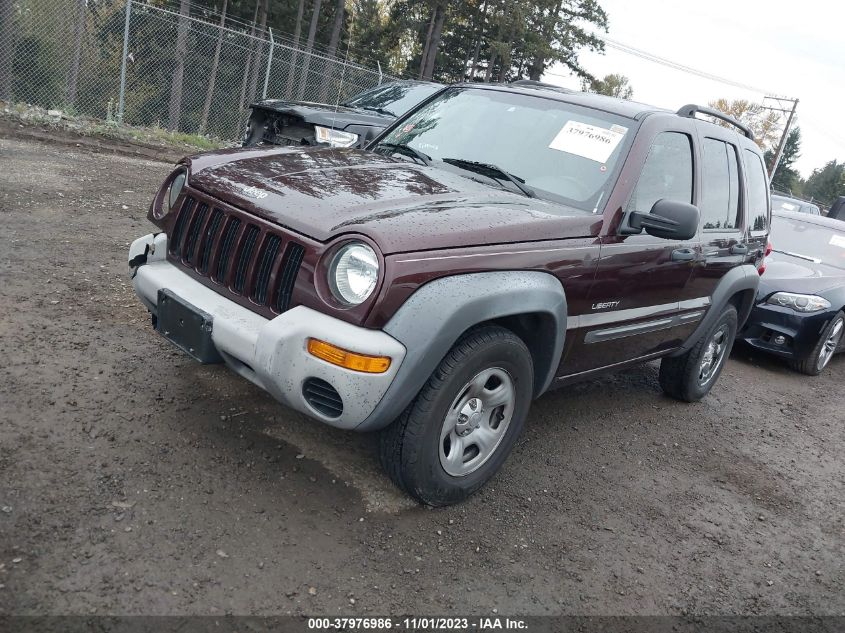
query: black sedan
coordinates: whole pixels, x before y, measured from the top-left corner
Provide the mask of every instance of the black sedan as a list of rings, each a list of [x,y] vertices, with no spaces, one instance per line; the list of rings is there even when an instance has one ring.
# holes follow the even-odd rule
[[[756,305],[738,338],[755,347],[788,359],[793,368],[808,375],[817,375],[823,371],[835,353],[845,350],[845,236],[845,221],[780,210],[773,212],[770,238],[772,251],[765,261],[765,271],[761,278]]]
[[[397,118],[444,87],[440,84],[415,81],[396,81],[380,85],[361,93],[337,105],[332,104],[275,100],[266,100],[253,103],[242,146],[264,144],[287,145],[311,145],[324,144],[336,147],[361,147],[374,138]]]

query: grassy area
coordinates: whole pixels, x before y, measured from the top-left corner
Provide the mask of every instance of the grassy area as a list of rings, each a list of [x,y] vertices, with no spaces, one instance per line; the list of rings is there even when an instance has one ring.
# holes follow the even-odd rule
[[[222,141],[204,136],[170,131],[162,128],[143,128],[121,125],[114,123],[99,123],[91,126],[91,134],[101,136],[150,144],[162,144],[178,146],[186,146],[205,151],[224,147],[228,144]]]
[[[225,141],[211,137],[170,131],[159,127],[139,127],[119,124],[114,121],[108,121],[75,115],[70,112],[46,109],[21,103],[11,103],[0,101],[0,117],[24,124],[43,126],[54,129],[68,131],[82,135],[151,146],[168,146],[188,153],[211,150],[234,145],[233,141]]]

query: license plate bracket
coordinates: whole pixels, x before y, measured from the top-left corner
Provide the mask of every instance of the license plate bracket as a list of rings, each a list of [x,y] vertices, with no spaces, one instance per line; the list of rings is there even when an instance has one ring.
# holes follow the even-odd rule
[[[223,361],[212,340],[213,320],[212,316],[180,298],[167,289],[159,289],[157,297],[157,311],[156,328],[158,332],[173,344],[201,363],[206,364],[219,363]]]

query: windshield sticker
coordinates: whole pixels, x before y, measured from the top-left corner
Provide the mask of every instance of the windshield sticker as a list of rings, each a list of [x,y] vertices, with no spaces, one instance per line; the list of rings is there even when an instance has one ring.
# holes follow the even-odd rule
[[[781,205],[782,209],[791,211],[795,211],[797,208],[797,206],[793,204],[785,202],[784,201]]]
[[[841,248],[845,248],[845,236],[837,235],[832,235],[829,242],[832,245],[837,246]]]
[[[549,148],[583,157],[601,163],[606,163],[609,158],[624,137],[627,128],[615,124],[611,129],[607,129],[576,121],[568,121],[548,146]]]

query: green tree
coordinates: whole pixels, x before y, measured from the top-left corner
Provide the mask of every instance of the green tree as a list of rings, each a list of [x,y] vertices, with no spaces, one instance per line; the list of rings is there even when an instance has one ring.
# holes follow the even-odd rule
[[[839,162],[832,160],[822,167],[814,170],[805,183],[803,189],[803,195],[821,203],[826,206],[830,206],[836,198],[845,194],[845,161]]]
[[[523,43],[524,48],[522,52],[528,66],[516,74],[520,77],[526,74],[531,79],[538,80],[549,66],[557,62],[561,63],[572,72],[582,77],[592,78],[590,74],[582,67],[578,55],[581,50],[604,52],[604,42],[592,33],[592,29],[608,31],[608,16],[596,0],[535,0],[532,4],[531,16]]]
[[[789,133],[786,140],[783,153],[777,169],[772,178],[771,183],[773,189],[794,194],[800,183],[800,176],[793,166],[795,162],[800,156],[801,133],[799,127],[795,127]],[[772,149],[765,153],[765,161],[767,166],[771,171],[776,150]]]
[[[742,99],[732,100],[721,98],[709,103],[710,107],[720,111],[745,124],[752,130],[757,144],[764,151],[775,149],[780,138],[781,130],[781,118],[778,113],[766,109],[763,105]],[[730,124],[719,119],[714,119],[714,122],[725,127],[732,127]]]
[[[633,96],[633,88],[629,85],[629,80],[625,75],[619,74],[608,74],[602,79],[582,79],[582,91],[589,92],[625,99],[631,99]]]

